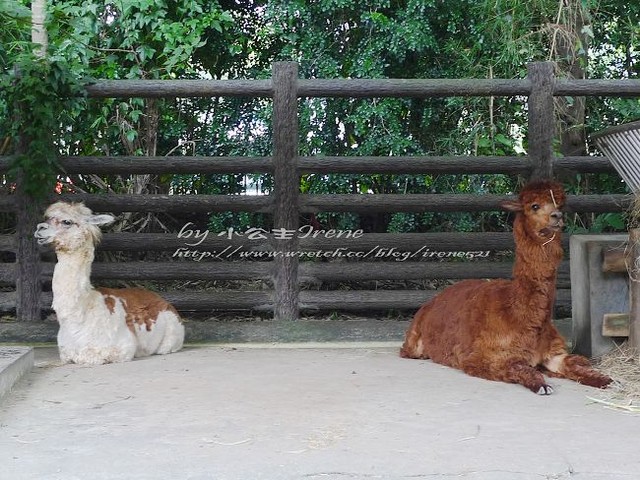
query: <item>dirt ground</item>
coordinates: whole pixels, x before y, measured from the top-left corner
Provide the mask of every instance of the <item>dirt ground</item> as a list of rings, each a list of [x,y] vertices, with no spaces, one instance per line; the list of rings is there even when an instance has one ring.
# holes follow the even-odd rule
[[[454,478],[498,480],[571,479],[587,480],[639,478],[640,462],[636,449],[640,436],[640,417],[592,402],[599,391],[564,380],[550,379],[556,393],[550,396],[537,396],[522,387],[477,379],[428,361],[400,359],[396,344],[359,344],[307,345],[272,345],[198,347],[167,356],[156,356],[127,363],[92,367],[58,365],[55,348],[37,349],[35,367],[0,404],[0,460],[3,478],[27,480],[124,479],[387,479]]]

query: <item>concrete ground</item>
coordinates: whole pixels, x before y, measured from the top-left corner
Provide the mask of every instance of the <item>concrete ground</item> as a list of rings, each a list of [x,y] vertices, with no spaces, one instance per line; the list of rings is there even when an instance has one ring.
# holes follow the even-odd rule
[[[156,356],[127,363],[91,367],[58,364],[54,349],[35,349],[35,366],[0,402],[0,478],[16,480],[187,479],[323,479],[405,479],[538,480],[542,479],[615,480],[640,479],[640,417],[608,408],[587,398],[601,392],[565,380],[551,379],[555,394],[541,397],[521,387],[477,379],[427,361],[400,359],[397,344],[318,344],[313,347],[297,345],[217,346],[190,348],[172,355]]]

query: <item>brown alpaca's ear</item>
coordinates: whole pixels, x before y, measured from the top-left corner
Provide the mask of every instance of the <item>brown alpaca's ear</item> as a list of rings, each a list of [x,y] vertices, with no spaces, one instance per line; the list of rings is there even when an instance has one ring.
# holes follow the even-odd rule
[[[523,206],[519,201],[509,200],[508,200],[501,203],[501,207],[508,211],[514,212],[518,212],[523,211]]]

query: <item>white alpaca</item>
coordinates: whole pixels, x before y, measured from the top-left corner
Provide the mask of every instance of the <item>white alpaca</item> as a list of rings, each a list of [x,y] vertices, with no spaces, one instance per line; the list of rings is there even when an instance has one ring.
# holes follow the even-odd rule
[[[130,288],[122,289],[94,288],[89,281],[95,246],[102,236],[98,226],[112,223],[115,219],[109,215],[94,215],[90,209],[80,203],[57,202],[48,207],[45,213],[46,222],[38,224],[35,236],[39,244],[53,244],[58,260],[54,270],[52,282],[53,305],[60,326],[57,339],[60,357],[64,363],[97,364],[130,361],[135,357],[171,353],[181,349],[184,341],[184,327],[175,308],[155,293],[142,289]]]

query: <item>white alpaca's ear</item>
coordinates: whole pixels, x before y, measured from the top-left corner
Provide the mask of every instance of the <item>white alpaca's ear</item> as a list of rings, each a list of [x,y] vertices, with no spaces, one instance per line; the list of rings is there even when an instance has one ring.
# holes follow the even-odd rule
[[[88,218],[88,222],[89,224],[98,225],[106,225],[111,223],[116,219],[112,216],[107,214],[101,214],[99,215],[93,215]]]

